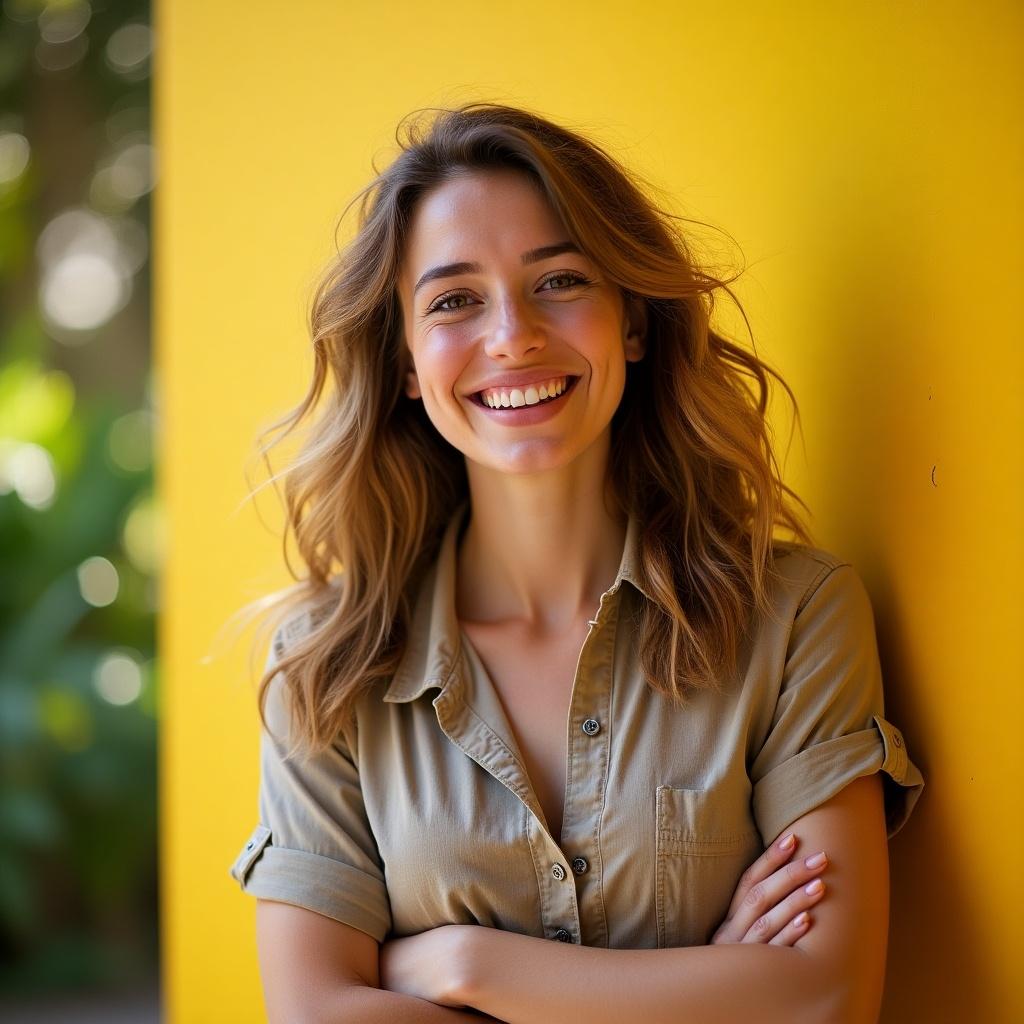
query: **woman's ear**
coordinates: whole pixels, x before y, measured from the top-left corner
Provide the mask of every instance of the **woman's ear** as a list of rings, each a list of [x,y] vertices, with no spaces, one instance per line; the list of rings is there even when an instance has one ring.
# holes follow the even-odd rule
[[[418,382],[418,378],[414,369],[408,369],[405,373],[405,394],[411,399],[418,399],[422,397]]]
[[[624,338],[623,338],[626,361],[638,361],[643,358],[646,350],[647,316],[647,309],[646,300],[625,290]]]

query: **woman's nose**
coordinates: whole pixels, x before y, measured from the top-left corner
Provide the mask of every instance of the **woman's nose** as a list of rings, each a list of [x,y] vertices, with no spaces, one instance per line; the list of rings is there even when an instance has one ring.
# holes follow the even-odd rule
[[[492,358],[503,356],[511,358],[519,358],[533,351],[542,349],[546,343],[543,329],[531,312],[527,303],[512,296],[500,305],[496,313],[492,324],[488,330],[485,345],[486,352]]]

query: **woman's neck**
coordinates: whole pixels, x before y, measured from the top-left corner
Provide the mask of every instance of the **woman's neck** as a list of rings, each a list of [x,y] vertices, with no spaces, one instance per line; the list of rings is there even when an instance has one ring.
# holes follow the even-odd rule
[[[614,514],[603,499],[603,478],[588,481],[504,476],[498,479],[508,486],[471,486],[469,518],[457,550],[456,603],[459,620],[475,622],[514,622],[539,634],[560,633],[582,617],[591,618],[599,605],[601,596],[612,584],[620,564],[626,533],[626,518]]]

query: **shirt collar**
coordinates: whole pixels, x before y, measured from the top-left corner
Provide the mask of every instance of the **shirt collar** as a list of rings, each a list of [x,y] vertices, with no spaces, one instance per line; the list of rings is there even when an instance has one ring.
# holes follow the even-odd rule
[[[457,664],[460,653],[460,627],[456,612],[455,596],[457,547],[462,525],[469,508],[469,500],[465,499],[457,508],[445,530],[435,562],[422,580],[417,597],[405,652],[383,698],[387,702],[406,702],[416,699],[431,687],[444,689]],[[618,590],[622,580],[627,580],[645,596],[650,597],[640,584],[638,540],[640,526],[635,516],[629,515],[624,548],[614,583],[606,593],[611,594]]]

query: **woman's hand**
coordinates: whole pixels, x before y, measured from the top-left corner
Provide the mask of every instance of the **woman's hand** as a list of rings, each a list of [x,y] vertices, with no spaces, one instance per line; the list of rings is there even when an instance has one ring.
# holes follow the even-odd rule
[[[807,893],[806,888],[825,868],[828,859],[823,857],[820,864],[808,868],[805,858],[790,859],[796,847],[795,836],[790,835],[771,845],[744,873],[740,880],[726,917],[711,940],[711,944],[740,943],[762,943],[791,946],[807,931],[810,921],[805,909],[819,902],[824,893],[824,883],[817,878],[818,892]]]
[[[466,1005],[458,997],[463,972],[467,925],[444,925],[410,936],[386,941],[381,944],[379,954],[380,988],[416,997],[449,1007],[462,1007]]]

